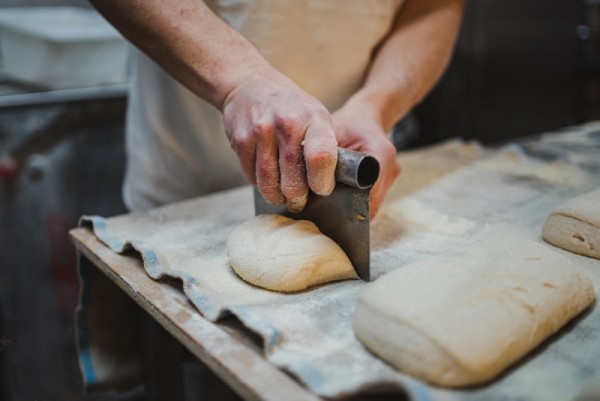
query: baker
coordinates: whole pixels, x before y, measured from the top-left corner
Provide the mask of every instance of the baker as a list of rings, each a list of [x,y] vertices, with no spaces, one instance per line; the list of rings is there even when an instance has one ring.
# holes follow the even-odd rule
[[[387,134],[397,121],[422,99],[441,75],[450,57],[461,19],[463,0],[301,0],[287,1],[265,0],[184,0],[144,1],[92,0],[93,5],[142,52],[136,52],[126,123],[128,159],[123,192],[126,205],[132,210],[141,210],[251,182],[256,185],[266,200],[274,204],[286,203],[289,210],[298,211],[304,207],[309,189],[320,195],[328,195],[335,185],[334,174],[338,146],[364,152],[377,158],[381,167],[380,177],[371,192],[372,215],[376,213],[387,191],[400,172],[395,149]]]
[[[371,208],[373,216],[400,170],[396,160],[396,151],[387,134],[394,124],[422,99],[442,73],[450,57],[460,22],[464,0],[289,0],[171,0],[153,1],[91,0],[95,7],[138,48],[135,52],[126,126],[128,159],[123,192],[126,207],[137,211],[251,182],[257,185],[267,202],[286,203],[290,210],[303,209],[309,189],[324,196],[333,191],[337,146],[365,152],[379,159],[381,174],[371,193]],[[139,359],[130,351],[138,348],[137,325],[121,326],[116,330],[92,330],[95,323],[105,326],[106,321],[86,321],[85,317],[104,316],[96,312],[109,300],[124,296],[109,284],[104,291],[90,290],[93,283],[97,288],[105,278],[92,271],[84,281],[84,293],[91,294],[87,305],[80,308],[80,361],[87,390],[105,388],[124,389],[139,379]],[[132,321],[126,316],[135,316],[135,307],[125,300],[110,312],[113,321]],[[115,317],[116,312],[126,317],[120,320]]]

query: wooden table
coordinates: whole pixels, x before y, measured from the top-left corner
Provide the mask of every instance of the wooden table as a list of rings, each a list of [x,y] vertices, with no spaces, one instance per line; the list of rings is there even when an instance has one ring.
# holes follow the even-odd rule
[[[82,255],[101,271],[195,356],[244,399],[272,401],[317,400],[321,399],[287,374],[266,360],[262,353],[260,341],[257,336],[245,329],[234,318],[214,323],[202,317],[185,296],[178,284],[167,281],[155,281],[147,275],[137,254],[118,255],[100,242],[88,228],[81,227],[71,230],[70,234],[75,245]],[[440,164],[432,170],[442,172],[461,166],[451,154],[437,160],[428,159],[427,164],[431,165]],[[543,148],[545,155],[549,149],[558,149],[557,152],[562,152],[563,145]],[[538,144],[537,140],[522,141],[526,147]],[[410,185],[403,185],[402,190],[411,190]],[[420,181],[424,182],[435,178],[425,177]],[[395,400],[401,395],[396,393]],[[595,143],[596,150],[600,143]]]
[[[117,254],[100,242],[88,227],[79,227],[70,231],[72,241],[83,257],[102,272],[195,356],[244,399],[272,401],[317,400],[321,399],[293,378],[266,360],[262,353],[261,343],[257,336],[245,328],[234,318],[227,319],[214,323],[204,318],[187,299],[179,285],[164,280],[156,281],[147,276],[138,253]],[[402,178],[401,192],[417,189],[414,183],[424,184],[479,157],[480,152],[475,148],[472,156],[467,152],[455,152],[451,146],[427,152],[427,157],[421,157],[419,152],[407,152],[402,162],[411,177],[416,179],[406,181],[406,176]],[[175,382],[170,377],[167,382]]]
[[[264,358],[259,344],[250,333],[230,318],[223,323],[213,323],[202,317],[177,286],[170,282],[155,281],[148,276],[143,268],[141,260],[137,255],[120,255],[115,253],[99,241],[89,228],[80,227],[69,231],[73,242],[82,255],[99,269],[195,356],[242,397],[248,400],[280,401],[321,400],[318,397]]]

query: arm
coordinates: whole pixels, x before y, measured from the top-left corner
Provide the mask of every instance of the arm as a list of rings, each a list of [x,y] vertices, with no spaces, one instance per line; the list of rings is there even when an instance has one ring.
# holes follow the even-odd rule
[[[157,62],[174,77],[194,93],[212,104],[223,113],[227,135],[249,181],[257,185],[265,199],[273,203],[287,202],[289,210],[301,210],[306,202],[309,187],[317,194],[328,195],[335,185],[334,172],[337,159],[337,144],[330,115],[320,102],[300,89],[290,80],[275,70],[246,39],[220,19],[200,0],[127,1],[117,0],[91,0],[95,7],[128,39]]]
[[[407,0],[400,12],[391,32],[375,54],[363,86],[333,116],[336,133],[340,146],[362,151],[374,155],[380,161],[381,169],[380,178],[371,192],[372,216],[376,213],[386,193],[399,173],[400,169],[396,161],[396,151],[386,136],[387,132],[413,107],[421,100],[437,81],[448,64],[458,32],[461,20],[464,0]]]

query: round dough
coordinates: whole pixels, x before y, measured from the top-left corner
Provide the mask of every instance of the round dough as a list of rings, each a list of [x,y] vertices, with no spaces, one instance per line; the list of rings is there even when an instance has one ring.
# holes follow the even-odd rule
[[[294,220],[283,216],[264,214],[247,221],[235,229],[229,238],[227,248],[229,262],[236,274],[246,281],[257,286],[271,290],[283,292],[291,292],[300,291],[312,286],[332,281],[358,278],[350,261],[344,252],[333,240],[321,233],[314,223],[304,220]]]
[[[554,210],[546,220],[542,230],[542,236],[544,240],[556,246],[575,253],[595,258],[600,260],[600,189],[599,189],[571,199]]]
[[[474,249],[448,257],[416,262],[398,269],[369,284],[359,297],[353,322],[355,334],[368,349],[400,370],[431,383],[447,386],[462,386],[483,383],[493,378],[552,334],[589,305],[594,300],[594,290],[590,280],[563,255],[557,253],[542,244],[528,240],[506,240],[481,243]]]

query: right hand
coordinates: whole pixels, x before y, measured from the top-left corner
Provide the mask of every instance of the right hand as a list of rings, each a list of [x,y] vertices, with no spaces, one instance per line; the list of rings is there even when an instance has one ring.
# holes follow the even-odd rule
[[[369,154],[378,160],[380,168],[380,174],[374,186],[370,191],[370,214],[372,220],[381,206],[387,193],[400,173],[401,169],[396,157],[397,153],[395,146],[388,138],[380,119],[376,117],[377,113],[369,113],[369,105],[352,102],[348,102],[332,115],[339,144],[342,147]]]
[[[289,210],[293,212],[300,212],[306,204],[309,189],[319,195],[325,196],[331,193],[335,185],[335,169],[337,161],[337,143],[330,114],[319,101],[302,90],[288,78],[270,67],[264,67],[248,75],[225,98],[222,108],[226,133],[233,149],[237,153],[243,170],[250,182],[257,186],[263,197],[272,204],[286,203]]]

